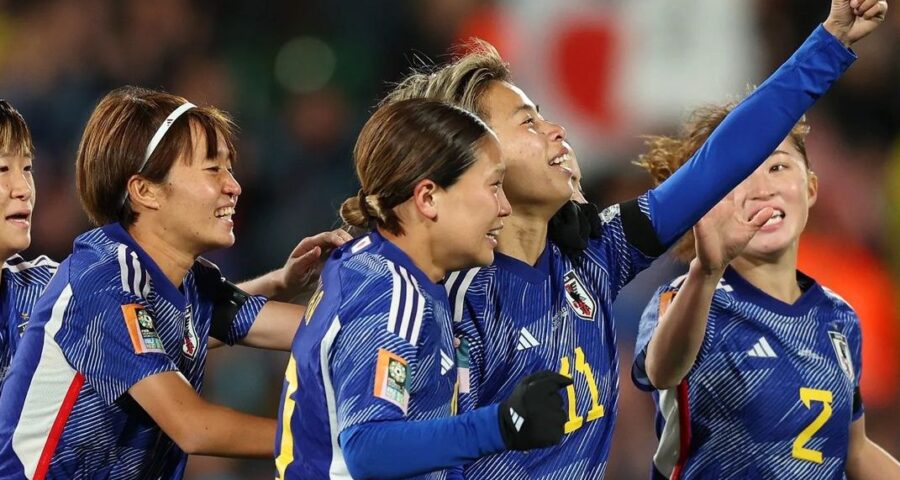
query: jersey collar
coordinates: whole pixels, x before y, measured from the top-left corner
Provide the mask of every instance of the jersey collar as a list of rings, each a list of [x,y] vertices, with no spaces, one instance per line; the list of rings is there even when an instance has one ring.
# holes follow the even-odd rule
[[[550,276],[550,253],[551,249],[549,241],[543,251],[534,265],[530,265],[518,259],[496,251],[494,263],[498,269],[506,271],[532,284],[538,284],[547,280]]]
[[[748,301],[778,314],[789,316],[799,316],[804,314],[816,303],[825,297],[822,287],[813,279],[799,270],[796,271],[797,280],[802,292],[801,296],[792,304],[786,303],[771,296],[750,283],[730,266],[725,269],[723,280],[734,289],[734,294],[742,300]]]

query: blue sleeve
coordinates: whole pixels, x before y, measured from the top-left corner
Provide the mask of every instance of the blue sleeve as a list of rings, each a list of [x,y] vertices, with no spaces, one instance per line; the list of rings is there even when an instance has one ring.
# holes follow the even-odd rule
[[[168,356],[156,328],[157,317],[148,307],[143,299],[126,292],[112,290],[98,291],[88,286],[73,289],[73,299],[65,313],[64,326],[57,334],[57,341],[66,357],[70,362],[107,404],[112,404],[131,387],[146,377],[166,371],[177,371],[177,367]]]
[[[632,380],[636,387],[641,390],[650,392],[656,389],[650,380],[646,372],[645,362],[646,358],[646,348],[655,331],[660,315],[660,307],[662,303],[663,296],[669,292],[673,292],[676,290],[664,286],[657,289],[642,314],[639,326],[638,335],[635,348],[635,358],[632,367]]]
[[[496,405],[491,405],[461,415],[431,420],[412,422],[403,421],[377,422],[361,424],[343,431],[338,438],[351,476],[355,479],[380,479],[409,477],[465,464],[483,456],[502,451],[506,448],[501,436]]]
[[[774,150],[811,106],[857,57],[820,25],[791,58],[730,113],[689,161],[658,187],[649,192],[651,219],[659,243],[668,247],[679,238],[722,198],[756,169]]]
[[[852,405],[852,421],[858,420],[865,412],[860,386],[863,365],[862,362],[862,334],[858,317],[854,310],[850,308],[855,321],[853,322],[849,337],[851,355],[854,366],[854,393]]]
[[[238,312],[228,331],[226,338],[222,340],[229,345],[233,345],[246,337],[260,312],[267,302],[268,298],[261,296],[250,296]]]

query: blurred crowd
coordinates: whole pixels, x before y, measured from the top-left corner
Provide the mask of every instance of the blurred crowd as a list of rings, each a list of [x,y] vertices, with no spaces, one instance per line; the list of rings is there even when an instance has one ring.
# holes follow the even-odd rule
[[[223,0],[0,0],[0,97],[10,100],[28,120],[36,145],[37,208],[29,257],[43,252],[60,261],[70,252],[73,238],[89,226],[74,193],[73,163],[83,125],[97,100],[110,89],[128,84],[157,88],[230,111],[240,129],[236,174],[243,188],[236,214],[237,245],[212,257],[233,280],[246,279],[279,266],[300,238],[337,226],[337,206],[357,190],[351,159],[355,136],[380,96],[412,67],[447,58],[451,46],[473,34],[487,38],[511,60],[514,78],[521,64],[523,87],[535,97],[541,92],[569,88],[571,100],[532,98],[566,126],[586,173],[584,183],[588,198],[601,206],[630,198],[649,188],[649,181],[631,163],[641,151],[640,133],[675,133],[678,120],[699,101],[727,101],[719,92],[741,95],[747,85],[757,83],[789,56],[828,11],[828,0],[678,2],[679,16],[667,15],[682,30],[704,21],[704,5],[715,3],[723,16],[733,7],[746,29],[736,46],[743,53],[708,69],[686,64],[685,77],[719,89],[700,88],[709,95],[676,97],[680,106],[656,104],[667,113],[656,116],[630,114],[638,93],[617,84],[615,72],[640,46],[634,38],[651,40],[660,31],[618,20],[630,15],[620,0],[573,0],[575,11],[591,12],[601,25],[635,25],[626,36],[613,29],[584,30],[574,25],[560,48],[540,50],[567,54],[547,62],[531,61],[532,46],[552,43],[565,23],[542,26],[542,11],[552,4],[539,0],[274,1]],[[896,298],[900,266],[900,170],[900,11],[889,12],[888,25],[855,47],[860,59],[808,116],[813,130],[807,142],[811,163],[820,180],[820,192],[801,249],[801,268],[851,302],[864,320],[864,392],[870,437],[895,455],[900,454],[900,428],[893,413],[900,407],[900,328]],[[684,268],[667,258],[637,279],[616,301],[623,395],[608,479],[646,478],[655,443],[651,398],[633,388],[628,376],[638,317],[654,287]],[[277,354],[219,349],[210,354],[204,395],[242,410],[275,416],[286,358]],[[271,462],[219,460],[192,458],[188,479],[272,478]],[[717,42],[716,37],[693,42],[701,59]],[[569,76],[547,75],[535,69],[568,70]],[[643,78],[643,83],[667,84],[667,76]],[[591,41],[603,43],[607,48],[583,49]]]

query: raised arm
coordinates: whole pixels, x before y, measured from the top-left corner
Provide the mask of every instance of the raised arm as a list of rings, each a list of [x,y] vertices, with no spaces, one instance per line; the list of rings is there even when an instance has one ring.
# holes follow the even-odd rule
[[[730,113],[688,163],[650,193],[649,200],[652,223],[660,244],[669,246],[702,217],[705,213],[767,158],[806,111],[831,85],[856,58],[846,47],[869,34],[883,21],[887,6],[886,2],[871,0],[833,0],[830,14],[823,26],[818,27],[791,58]],[[727,167],[723,167],[723,159],[727,161]]]
[[[740,208],[734,204],[733,197],[729,195],[713,208],[694,228],[696,257],[692,260],[685,279],[667,307],[661,308],[659,322],[647,346],[645,365],[647,377],[655,388],[663,390],[677,386],[690,370],[696,359],[704,338],[713,295],[727,265],[739,255],[756,233],[773,216],[774,210],[770,207],[758,210],[750,220],[743,218]]]

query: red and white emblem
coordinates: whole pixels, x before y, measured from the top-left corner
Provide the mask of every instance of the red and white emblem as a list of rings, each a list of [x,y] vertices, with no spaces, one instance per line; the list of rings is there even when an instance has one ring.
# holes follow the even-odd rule
[[[192,316],[192,306],[189,304],[186,309],[184,317],[183,334],[183,354],[189,358],[193,359],[198,348],[198,338],[193,325]]]
[[[571,270],[564,275],[564,287],[567,301],[577,316],[587,320],[594,320],[595,316],[596,306],[595,302],[573,270]]]

